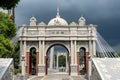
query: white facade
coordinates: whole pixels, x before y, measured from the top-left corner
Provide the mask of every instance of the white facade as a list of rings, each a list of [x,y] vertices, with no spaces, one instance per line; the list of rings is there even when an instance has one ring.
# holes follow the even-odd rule
[[[28,56],[25,54],[30,54],[30,50],[32,47],[36,48],[36,52],[39,54],[38,63],[38,74],[39,76],[43,76],[47,74],[45,69],[46,65],[46,54],[49,48],[54,45],[58,44],[63,46],[68,50],[69,54],[69,60],[72,62],[69,62],[70,70],[70,75],[78,75],[78,71],[77,66],[78,66],[77,52],[79,52],[80,48],[83,47],[85,48],[87,53],[89,53],[89,55],[94,56],[96,55],[96,43],[95,45],[96,37],[95,33],[96,34],[93,30],[94,28],[96,31],[96,26],[94,25],[86,25],[85,23],[86,21],[84,17],[81,17],[79,21],[78,22],[80,23],[71,22],[73,23],[68,24],[67,21],[60,17],[59,13],[59,9],[57,12],[57,16],[51,20],[49,22],[47,26],[44,22],[41,22],[37,24],[36,21],[37,21],[35,17],[32,17],[30,20],[30,25],[28,26],[24,26],[22,33],[22,34],[19,39],[20,43],[21,61],[22,70],[22,74],[24,75],[30,71],[25,69],[27,68],[25,67],[29,68],[29,64],[31,64],[28,62],[29,60]],[[22,27],[21,25],[20,27]]]

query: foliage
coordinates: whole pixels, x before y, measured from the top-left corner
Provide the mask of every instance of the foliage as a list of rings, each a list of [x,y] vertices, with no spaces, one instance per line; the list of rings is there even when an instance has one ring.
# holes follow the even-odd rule
[[[66,65],[66,57],[64,55],[60,55],[62,56],[59,56],[59,66],[62,67],[62,66],[65,67]]]
[[[12,21],[8,16],[8,15],[1,12],[0,13],[0,57],[11,57],[12,56],[14,51],[14,47],[11,42],[10,40],[14,35],[15,37],[16,29],[15,25]]]
[[[15,67],[14,72],[16,76],[17,73],[21,73],[21,69],[16,69]]]
[[[19,67],[20,54],[20,47],[18,42],[17,45],[15,47],[14,52],[12,56],[12,57],[14,60],[14,68],[18,69]]]
[[[9,17],[8,15],[1,12],[0,13],[0,35],[1,33],[4,37],[9,38],[11,39],[14,35],[15,37],[16,32],[16,28],[15,25]]]
[[[12,53],[14,52],[14,48],[9,39],[5,38],[1,33],[0,36],[0,57],[11,57]]]
[[[0,0],[0,7],[4,8],[5,9],[9,9],[13,8],[17,5],[20,0]]]

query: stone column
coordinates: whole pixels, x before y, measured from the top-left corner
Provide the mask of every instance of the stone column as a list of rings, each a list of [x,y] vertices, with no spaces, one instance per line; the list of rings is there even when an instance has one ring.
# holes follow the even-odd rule
[[[66,71],[68,68],[68,63],[67,56],[67,52],[66,54]]]
[[[26,55],[26,73],[29,74],[30,74],[30,52],[27,52]]]
[[[54,56],[54,48],[53,46],[50,50],[50,69],[53,69],[53,62],[54,58],[53,60]]]
[[[97,42],[93,41],[93,56],[96,56],[96,43]]]
[[[25,73],[26,69],[26,62],[25,64],[26,60],[26,41],[24,41],[23,48],[22,49],[23,51],[21,57],[22,61],[21,59],[22,63],[21,62],[22,65],[22,75],[24,76],[26,72]]]
[[[22,76],[25,76],[25,59],[22,57],[23,58],[21,63],[22,65],[21,69],[22,67]]]
[[[41,62],[38,63],[41,63],[39,64],[39,68],[38,68],[39,70],[38,70],[38,76],[43,76],[47,74],[46,71],[47,71],[47,65],[46,65],[47,60],[46,60],[48,58],[45,56],[46,53],[45,53],[45,41],[43,39],[42,44],[41,41],[39,41],[39,48],[41,51],[38,51],[42,53],[39,53],[40,54],[40,57],[41,59],[39,59]],[[40,45],[42,46],[40,47]],[[41,43],[41,44],[40,43]],[[41,49],[40,48],[41,48]]]
[[[71,39],[71,63],[72,65],[74,60],[73,55],[74,57],[73,50],[73,46],[74,48],[73,43],[73,41]]]
[[[71,56],[69,54],[69,75],[71,75]]]
[[[77,76],[77,60],[76,47],[76,41],[74,41],[74,45],[73,46],[73,41],[71,41],[71,49],[72,47],[71,52],[71,76]]]
[[[92,65],[91,56],[89,56],[88,59],[88,80],[90,80],[91,75]]]
[[[42,52],[43,56],[43,62],[41,63],[45,64],[44,58],[46,53],[45,52],[45,41],[43,41],[43,46],[42,44],[43,48],[43,54]]]
[[[22,66],[22,60],[21,62],[23,51],[22,53],[23,49],[22,44],[23,44],[21,40],[20,43],[20,66]]]
[[[20,43],[20,55],[24,54],[22,53],[23,49],[22,44],[23,44],[21,40]]]
[[[41,46],[42,48],[41,41],[39,41],[39,51],[38,49],[39,53],[39,65],[43,64],[42,63],[42,58],[41,60],[42,56],[42,50]]]
[[[26,51],[27,53],[26,48],[26,41],[24,41],[24,50],[25,62],[25,70],[27,65],[26,64]]]
[[[76,48],[77,44],[76,46],[76,40],[74,41],[75,51],[74,49],[75,53],[74,51],[75,57],[74,61],[76,61],[73,63],[77,65],[77,56],[76,51],[77,53]]]
[[[55,69],[56,68],[55,63],[55,56],[53,54],[53,68]]]
[[[57,70],[59,68],[58,63],[58,59],[59,61],[58,57],[58,53],[57,55]]]

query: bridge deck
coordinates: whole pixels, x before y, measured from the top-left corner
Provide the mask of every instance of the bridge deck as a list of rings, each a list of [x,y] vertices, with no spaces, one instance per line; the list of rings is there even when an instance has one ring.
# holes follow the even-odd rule
[[[102,80],[120,80],[120,58],[94,58],[92,59],[94,64],[95,65],[98,72]]]

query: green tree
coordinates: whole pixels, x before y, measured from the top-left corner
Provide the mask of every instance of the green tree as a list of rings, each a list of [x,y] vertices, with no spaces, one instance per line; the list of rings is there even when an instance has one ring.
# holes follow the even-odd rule
[[[4,8],[5,9],[10,9],[16,7],[16,6],[19,2],[21,0],[0,0],[0,7]]]
[[[5,38],[1,33],[0,35],[0,58],[3,57],[11,57],[13,52],[14,52],[14,48],[9,39]]]
[[[66,57],[64,55],[60,55],[62,56],[59,56],[59,64],[60,68],[61,66],[65,67],[66,63]]]
[[[0,34],[1,34],[6,38],[10,38],[11,39],[14,35],[15,37],[16,32],[16,28],[15,25],[9,17],[8,15],[1,12],[0,13]]]
[[[1,12],[0,13],[0,57],[12,57],[12,56],[14,52],[14,47],[11,42],[10,40],[14,35],[15,37],[16,32],[16,28],[15,25],[12,21],[8,16],[8,15]]]

